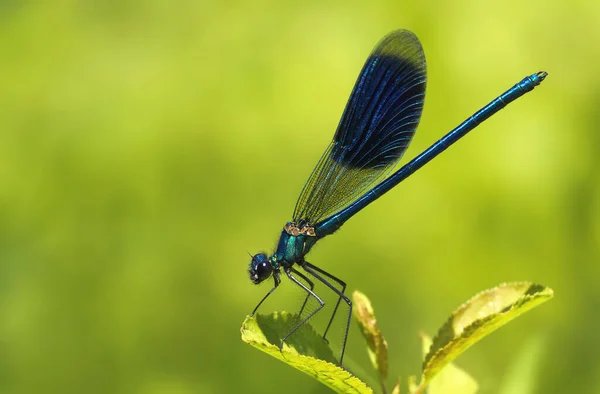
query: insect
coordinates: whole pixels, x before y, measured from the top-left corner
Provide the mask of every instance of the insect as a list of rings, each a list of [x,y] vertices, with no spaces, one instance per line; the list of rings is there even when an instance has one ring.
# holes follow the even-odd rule
[[[387,35],[377,44],[360,72],[332,141],[327,147],[302,190],[295,207],[292,220],[283,227],[275,253],[270,256],[262,252],[253,256],[248,270],[250,279],[256,285],[273,276],[274,285],[253,310],[252,316],[281,283],[281,271],[294,283],[307,293],[300,316],[310,296],[318,302],[318,306],[299,322],[281,339],[280,350],[288,337],[326,305],[314,291],[314,282],[305,273],[324,284],[337,295],[337,302],[323,336],[325,340],[341,301],[345,302],[349,308],[339,363],[342,364],[352,312],[352,301],[344,294],[347,283],[307,261],[305,257],[317,241],[335,232],[350,218],[416,171],[474,128],[513,101],[532,90],[545,79],[547,72],[539,72],[526,77],[470,117],[404,166],[394,171],[397,164],[412,140],[420,119],[424,102],[426,82],[426,61],[420,42],[411,31],[399,30]],[[304,274],[296,268],[303,268]]]

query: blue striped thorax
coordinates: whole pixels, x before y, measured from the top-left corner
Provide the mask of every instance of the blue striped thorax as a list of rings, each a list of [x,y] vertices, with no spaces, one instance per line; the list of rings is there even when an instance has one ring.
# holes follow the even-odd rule
[[[292,222],[287,222],[281,233],[276,252],[272,257],[272,265],[275,267],[292,265],[303,260],[304,255],[306,255],[317,240],[317,238],[313,227],[307,224],[305,225],[299,226]]]

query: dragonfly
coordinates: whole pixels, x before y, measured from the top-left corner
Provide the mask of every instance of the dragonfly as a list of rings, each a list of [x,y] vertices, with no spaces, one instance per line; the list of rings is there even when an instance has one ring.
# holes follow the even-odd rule
[[[269,256],[264,252],[252,255],[248,270],[250,280],[256,285],[273,276],[273,286],[257,305],[250,316],[255,314],[261,305],[281,284],[282,271],[291,282],[300,287],[306,294],[297,322],[281,340],[280,351],[288,338],[324,307],[325,302],[314,290],[315,279],[335,293],[337,301],[322,338],[327,342],[327,335],[342,300],[349,306],[339,363],[342,365],[352,313],[352,303],[345,293],[347,283],[306,260],[306,255],[319,240],[335,232],[349,219],[408,177],[480,124],[510,103],[532,90],[544,80],[548,73],[542,71],[529,75],[486,105],[402,167],[398,168],[398,163],[412,140],[421,117],[424,103],[426,84],[426,62],[422,47],[415,34],[407,30],[396,30],[380,40],[367,59],[354,86],[333,138],[303,187],[295,207],[291,221],[284,224],[275,252]],[[311,296],[319,304],[302,319],[302,311]]]

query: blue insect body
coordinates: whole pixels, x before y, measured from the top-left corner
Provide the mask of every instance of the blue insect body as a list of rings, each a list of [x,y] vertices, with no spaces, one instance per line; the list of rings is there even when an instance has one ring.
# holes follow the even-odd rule
[[[256,285],[273,275],[274,285],[254,309],[252,315],[280,283],[281,270],[296,284],[307,292],[299,317],[310,297],[315,298],[320,305],[305,317],[283,338],[282,343],[325,305],[322,299],[315,293],[313,280],[295,268],[296,264],[312,277],[323,283],[338,295],[338,300],[323,336],[324,340],[342,299],[349,305],[349,311],[339,363],[342,363],[351,316],[352,303],[344,293],[346,284],[336,277],[306,261],[304,257],[318,240],[336,231],[351,217],[409,176],[489,117],[542,82],[547,74],[541,72],[528,76],[474,114],[404,166],[393,172],[412,140],[420,119],[424,103],[426,80],[426,65],[424,53],[416,36],[408,30],[399,30],[389,34],[380,41],[366,61],[351,94],[333,139],[307,181],[297,201],[292,220],[284,226],[275,253],[269,257],[264,252],[253,256],[249,269],[249,277]]]

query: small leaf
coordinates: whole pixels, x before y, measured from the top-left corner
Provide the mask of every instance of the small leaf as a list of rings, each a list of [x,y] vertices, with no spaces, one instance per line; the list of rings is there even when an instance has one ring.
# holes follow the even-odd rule
[[[354,304],[353,313],[368,344],[368,350],[369,357],[374,367],[379,373],[382,385],[388,374],[388,349],[386,341],[376,324],[377,323],[372,306],[369,299],[362,293],[358,291],[354,291],[353,296],[353,302]]]
[[[256,315],[256,317],[247,317],[243,323],[241,330],[243,341],[303,372],[313,377],[336,392],[341,393],[356,393],[360,394],[374,393],[367,385],[347,371],[334,364],[335,359],[331,350],[309,324],[305,323],[292,335],[286,341],[281,352],[279,346],[284,335],[288,333],[297,320],[297,316],[283,312],[279,313],[276,312],[270,315]]]
[[[419,386],[417,384],[417,380],[416,376],[412,376],[411,374],[408,379],[408,387],[409,393],[414,394],[419,390]]]
[[[553,297],[553,290],[546,287],[528,282],[507,283],[482,292],[477,295],[457,309],[439,331],[424,361],[420,387],[424,388],[442,368],[475,343],[518,316]]]
[[[395,385],[391,394],[400,394],[400,379],[398,379]]]
[[[457,366],[453,363],[448,363],[429,384],[428,394],[475,394],[478,390],[478,384],[467,372]],[[432,344],[431,338],[425,334],[421,334],[423,349],[423,355],[426,356]]]

